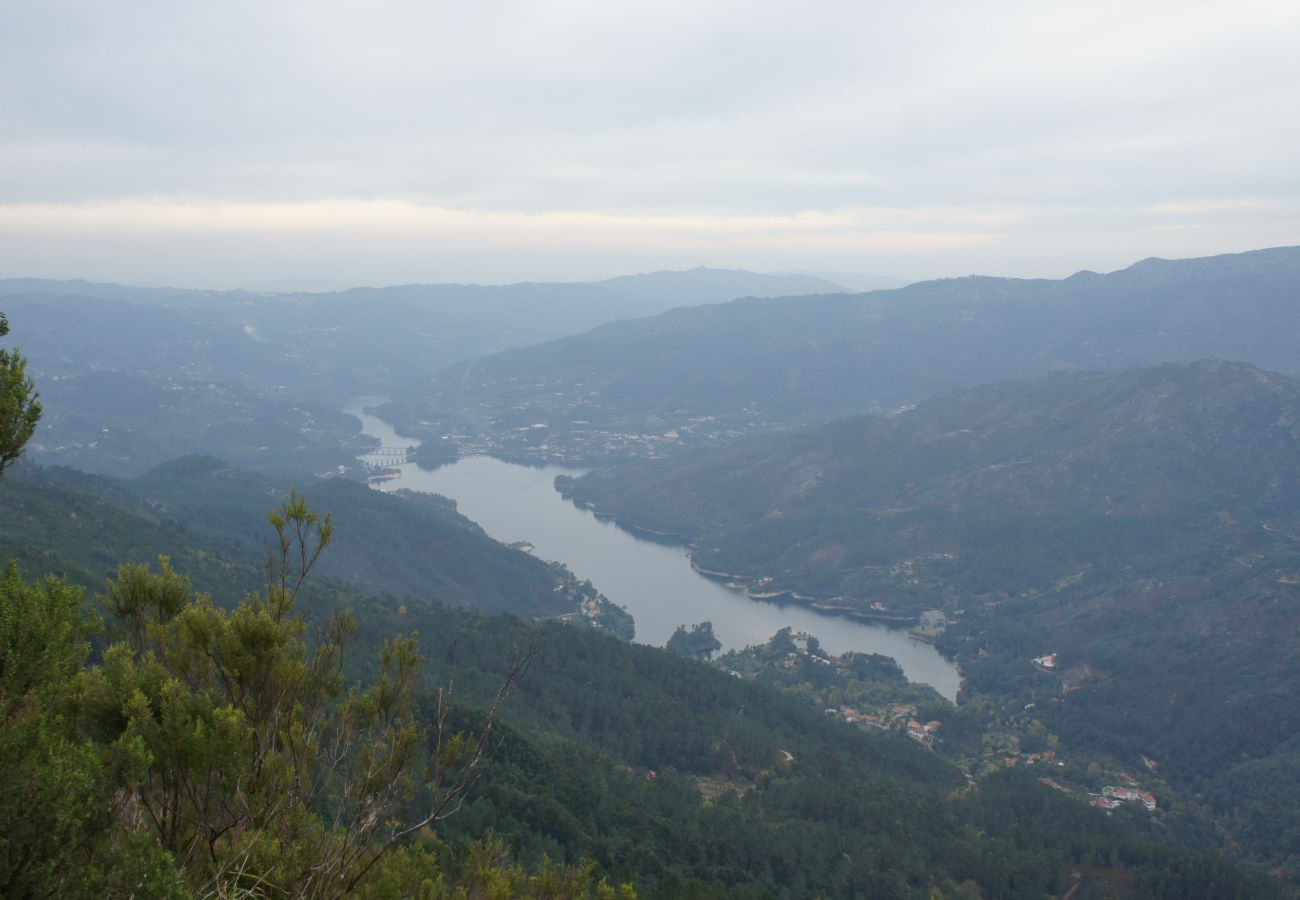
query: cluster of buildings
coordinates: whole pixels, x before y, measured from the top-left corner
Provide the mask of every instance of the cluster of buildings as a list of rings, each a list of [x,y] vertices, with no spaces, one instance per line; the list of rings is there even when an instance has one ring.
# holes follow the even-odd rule
[[[1090,802],[1092,806],[1108,811],[1122,807],[1127,803],[1138,803],[1149,812],[1154,812],[1159,804],[1151,792],[1142,789],[1131,775],[1121,772],[1118,777],[1123,784],[1103,786],[1100,794],[1079,794],[1047,776],[1038,780],[1050,787],[1081,799],[1091,798]],[[1021,754],[1015,750],[1001,758],[1003,767],[1043,765],[1065,766],[1054,751],[1048,750],[1038,753]]]
[[[1056,759],[1057,754],[1052,750],[1022,754],[1017,750],[1012,750],[1010,755],[1004,756],[1002,760],[1004,767],[1012,767],[1018,765],[1030,766],[1040,764],[1054,764],[1060,767],[1064,767],[1064,762]]]
[[[784,658],[780,664],[782,668],[788,670],[797,668],[802,664],[802,660],[806,659],[821,665],[831,665],[831,660],[821,655],[796,652],[792,651]]]
[[[826,714],[841,717],[846,723],[902,732],[929,749],[933,749],[934,739],[943,722],[936,720],[922,723],[917,719],[918,711],[916,706],[911,704],[892,704],[894,705],[872,712],[867,712],[848,706],[825,709]]]
[[[634,623],[631,615],[596,591],[589,581],[580,582],[566,569],[559,567],[556,586],[552,590],[577,606],[576,611],[556,615],[548,618],[568,624],[579,624],[605,631],[628,640],[633,637]],[[521,542],[515,546],[527,545],[531,553],[532,545]]]
[[[1139,802],[1149,813],[1157,809],[1157,800],[1151,792],[1144,791],[1132,786],[1107,786],[1102,788],[1102,795],[1093,800],[1092,805],[1107,810],[1118,808],[1128,802]]]
[[[594,427],[586,420],[573,420],[558,428],[542,422],[495,430],[488,433],[462,437],[465,452],[541,461],[578,461],[651,458],[668,455],[688,446],[720,443],[741,437],[753,429],[742,427],[716,427],[710,417],[694,417],[682,423],[664,423],[661,430],[624,431],[613,428]]]
[[[686,409],[660,415],[638,416],[628,421],[597,424],[587,418],[595,391],[582,391],[583,384],[537,382],[529,387],[507,383],[496,386],[511,394],[521,386],[537,396],[513,404],[504,398],[481,401],[474,410],[466,409],[452,421],[422,419],[413,424],[426,433],[445,430],[464,455],[490,455],[505,459],[534,462],[578,462],[651,458],[673,454],[684,447],[727,442],[770,426],[764,416],[751,406],[721,415],[692,415]],[[466,421],[477,423],[466,430]]]

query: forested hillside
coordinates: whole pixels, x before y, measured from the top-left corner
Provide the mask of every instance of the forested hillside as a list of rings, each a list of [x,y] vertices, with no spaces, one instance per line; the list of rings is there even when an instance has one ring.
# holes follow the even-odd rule
[[[763,582],[769,590],[794,590],[864,608],[872,601],[914,610],[932,596],[930,579],[966,593],[1044,588],[1088,565],[1123,568],[1145,554],[1166,552],[1199,532],[1253,534],[1263,522],[1288,520],[1300,499],[1300,382],[1242,364],[1209,361],[1108,375],[1078,374],[983,387],[934,400],[895,416],[850,418],[821,427],[749,441],[712,453],[588,475],[567,486],[575,500],[647,529],[679,535],[694,544],[699,565]]]
[[[1300,900],[1300,2],[535,2],[0,2],[0,900]]]
[[[423,882],[420,896],[452,896],[457,887],[514,896],[588,897],[629,881],[647,896],[930,896],[1031,896],[1082,888],[1099,896],[1174,896],[1207,887],[1225,896],[1284,896],[1281,885],[1217,859],[1160,846],[1162,835],[1140,816],[1109,817],[1054,795],[1031,777],[999,777],[970,790],[955,767],[900,737],[856,732],[791,698],[684,659],[580,629],[497,618],[359,594],[327,578],[294,588],[299,532],[310,560],[324,521],[291,500],[279,513],[290,537],[286,574],[232,609],[255,568],[167,520],[135,538],[172,551],[177,565],[202,564],[216,607],[191,596],[176,570],[127,569],[91,604],[57,583],[26,587],[12,571],[0,586],[5,639],[3,710],[0,882],[6,893],[25,894],[38,884],[65,896],[171,896],[265,880],[316,895],[335,895],[341,886],[365,896],[394,896]],[[59,569],[58,552],[130,551],[131,528],[101,480],[97,493],[5,480],[0,500],[37,518],[99,515],[78,546],[51,540],[52,531],[12,530],[6,551]],[[360,803],[383,803],[399,821],[418,820],[422,804],[450,797],[458,810],[400,851],[369,858],[396,826],[368,825],[356,832],[358,857],[337,851],[330,836],[353,820],[347,806],[330,826],[327,805],[284,780],[293,770]],[[336,746],[347,766],[331,771],[294,758],[291,736],[262,732],[277,696],[313,698],[303,712],[322,747]],[[345,683],[333,682],[316,662],[339,638],[317,628],[343,609],[357,630],[341,647]],[[386,779],[441,758],[447,777],[436,785],[391,792]],[[461,778],[479,750],[451,732],[479,733],[491,721],[494,735],[473,778]],[[86,614],[106,617],[110,644],[85,655]],[[243,733],[277,765],[234,782],[246,765]],[[203,778],[216,794],[172,798],[162,789]],[[363,752],[382,763],[378,781],[354,780]],[[340,687],[377,678],[376,687],[345,702]],[[222,707],[231,689],[231,679],[254,705]],[[454,707],[448,707],[433,689],[455,682]],[[507,682],[513,685],[496,717],[493,698]],[[38,516],[31,494],[47,492],[48,508]],[[158,821],[133,815],[133,802],[156,812]],[[419,634],[410,646],[393,639],[406,631]]]
[[[0,499],[0,543],[9,558],[22,560],[25,570],[63,574],[86,586],[96,587],[124,561],[148,562],[160,553],[167,554],[205,590],[229,587],[229,574],[242,571],[241,589],[254,589],[261,583],[259,571],[271,546],[266,510],[289,497],[291,488],[209,457],[188,457],[165,465],[134,481],[89,475],[68,469],[27,467],[7,476]],[[510,612],[532,617],[569,613],[578,609],[571,577],[559,568],[496,542],[442,497],[413,494],[385,494],[351,481],[331,480],[308,484],[301,494],[314,505],[331,511],[339,534],[317,573],[370,593],[388,593],[397,598],[493,612]]]
[[[1300,726],[1290,699],[1300,690],[1300,493],[1300,382],[1242,364],[1207,361],[1106,375],[1064,375],[961,392],[889,418],[859,417],[788,435],[755,439],[714,453],[586,477],[566,486],[576,498],[617,517],[691,539],[699,565],[749,582],[755,594],[787,593],[856,615],[916,622],[922,609],[940,607],[950,623],[931,637],[962,660],[964,705],[1006,722],[1011,733],[1053,733],[1069,750],[1158,779],[1262,861],[1298,872],[1293,787],[1300,759],[1292,738]]]
[[[406,434],[454,434],[477,449],[521,459],[622,460],[676,454],[689,447],[721,444],[750,433],[864,412],[893,410],[961,388],[1067,370],[1118,371],[1134,366],[1216,357],[1243,361],[1286,374],[1300,374],[1300,248],[1288,247],[1234,255],[1172,261],[1151,259],[1110,274],[1083,272],[1058,281],[975,277],[925,282],[899,289],[861,294],[738,301],[669,312],[646,320],[607,324],[584,334],[460,363],[429,381],[413,382],[386,411]]]
[[[564,571],[494,542],[441,498],[380,494],[352,481],[325,481],[298,492],[212,457],[191,456],[127,480],[27,465],[0,471],[0,549],[11,562],[0,586],[0,891],[8,895],[175,897],[194,895],[628,897],[801,896],[1182,896],[1199,889],[1221,896],[1288,896],[1285,884],[1207,851],[1221,848],[1176,801],[1168,816],[1089,808],[1054,780],[1016,772],[973,776],[965,761],[903,736],[850,726],[770,684],[601,634],[590,628],[482,615],[502,609],[548,619],[596,594]],[[972,669],[971,695],[991,709],[1016,681],[986,682],[1014,634],[954,629],[944,643],[988,657]],[[856,690],[895,692],[896,667],[855,667]]]

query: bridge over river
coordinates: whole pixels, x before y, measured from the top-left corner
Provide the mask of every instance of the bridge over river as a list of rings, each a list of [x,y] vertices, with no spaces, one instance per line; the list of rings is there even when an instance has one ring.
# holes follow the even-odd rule
[[[408,457],[411,448],[403,446],[380,446],[379,448],[366,452],[361,458],[364,464],[370,468],[383,468],[403,465],[411,461]]]

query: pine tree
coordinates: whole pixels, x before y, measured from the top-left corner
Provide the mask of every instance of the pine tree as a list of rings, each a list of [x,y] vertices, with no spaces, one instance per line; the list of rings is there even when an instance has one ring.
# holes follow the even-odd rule
[[[21,455],[22,450],[33,435],[42,411],[33,382],[26,374],[26,359],[15,350],[0,349],[0,479],[8,466]],[[0,337],[9,334],[9,325],[4,315],[0,312]]]

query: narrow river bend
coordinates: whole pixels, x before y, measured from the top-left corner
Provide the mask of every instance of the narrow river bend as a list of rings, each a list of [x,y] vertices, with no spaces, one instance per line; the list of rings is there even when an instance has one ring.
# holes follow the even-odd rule
[[[439,494],[455,500],[461,513],[478,523],[491,537],[504,542],[529,541],[539,557],[563,563],[580,579],[588,579],[612,601],[627,608],[635,618],[636,641],[662,647],[677,626],[710,621],[725,650],[764,642],[783,626],[814,634],[830,654],[853,651],[893,656],[911,681],[930,685],[949,700],[955,700],[960,679],[955,665],[929,645],[909,639],[906,632],[823,614],[801,606],[760,602],[694,572],[686,549],[641,540],[561,498],[552,485],[556,475],[574,471],[556,466],[526,467],[478,455],[429,472],[409,463],[398,467],[402,477],[377,485],[383,491],[406,489]],[[353,401],[346,410],[362,420],[364,433],[379,438],[385,448],[412,447],[417,441],[401,437],[385,422],[362,411],[366,399]]]

